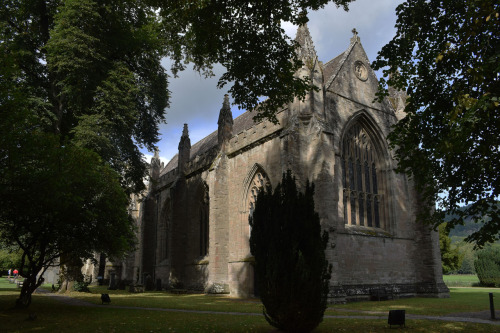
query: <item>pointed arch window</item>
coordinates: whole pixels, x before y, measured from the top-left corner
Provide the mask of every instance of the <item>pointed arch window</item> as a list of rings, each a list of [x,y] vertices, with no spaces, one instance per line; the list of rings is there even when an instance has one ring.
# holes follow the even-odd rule
[[[199,244],[200,252],[200,256],[204,256],[208,254],[209,246],[209,193],[208,186],[204,183],[202,198],[200,206],[199,216],[200,220],[200,231],[199,233],[200,237]]]
[[[247,204],[249,215],[252,215],[255,208],[255,204],[257,197],[259,191],[269,185],[270,185],[269,179],[266,174],[262,170],[258,170],[255,174],[250,183],[250,186],[247,197]]]
[[[168,259],[168,251],[169,243],[168,245],[169,232],[172,216],[171,201],[168,199],[165,203],[161,220],[159,226],[159,257],[161,261]]]
[[[342,173],[344,216],[344,221],[346,225],[371,227],[382,228],[384,199],[382,194],[379,190],[379,185],[381,182],[381,175],[379,171],[380,159],[374,145],[373,140],[361,124],[357,123],[350,128],[344,137],[341,157],[342,169]]]

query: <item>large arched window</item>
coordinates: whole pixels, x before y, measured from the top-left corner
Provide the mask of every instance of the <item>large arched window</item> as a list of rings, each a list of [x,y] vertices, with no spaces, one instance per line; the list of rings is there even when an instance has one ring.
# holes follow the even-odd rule
[[[247,198],[247,204],[249,215],[253,214],[255,208],[255,204],[257,197],[259,191],[265,187],[270,185],[269,179],[263,170],[262,171],[259,167],[256,171],[250,183]]]
[[[166,260],[168,257],[168,245],[169,231],[172,218],[172,213],[171,200],[167,199],[163,207],[163,211],[159,225],[159,257],[160,261]]]
[[[341,160],[342,168],[343,201],[344,211],[344,221],[346,225],[384,228],[384,198],[380,186],[382,182],[380,170],[380,158],[372,138],[359,122],[351,126],[345,135],[343,140]]]
[[[199,223],[200,230],[199,234],[200,236],[199,243],[200,253],[199,251],[200,256],[204,256],[208,254],[209,244],[209,191],[208,187],[205,183],[203,186],[203,191],[200,206],[199,213],[200,225]]]

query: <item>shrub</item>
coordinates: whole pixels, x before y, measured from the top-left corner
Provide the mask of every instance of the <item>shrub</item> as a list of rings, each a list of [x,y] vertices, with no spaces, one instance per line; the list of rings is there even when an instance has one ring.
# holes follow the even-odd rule
[[[464,255],[460,253],[459,248],[451,244],[451,240],[449,236],[449,230],[446,229],[447,223],[442,223],[439,227],[439,240],[441,256],[442,268],[443,274],[448,274],[459,269],[462,265]]]
[[[490,246],[482,250],[477,253],[477,258],[474,263],[478,278],[483,286],[500,287],[500,248]]]
[[[264,314],[267,321],[272,325],[283,331],[294,332],[308,332],[317,327],[322,320],[326,306],[331,268],[325,257],[325,250],[328,240],[327,232],[322,233],[318,214],[314,211],[314,185],[307,183],[304,194],[298,192],[294,178],[289,170],[283,177],[282,183],[277,185],[273,193],[272,189],[268,188],[259,192],[253,214],[250,218],[251,231],[250,244],[251,252],[255,258],[256,282],[264,308]]]
[[[74,290],[78,292],[90,292],[89,288],[88,287],[89,283],[88,282],[80,281],[75,281],[73,287]]]

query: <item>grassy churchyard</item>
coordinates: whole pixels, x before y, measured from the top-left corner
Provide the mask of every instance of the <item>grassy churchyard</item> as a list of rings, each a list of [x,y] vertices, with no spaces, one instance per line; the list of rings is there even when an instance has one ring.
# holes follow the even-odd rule
[[[49,292],[34,294],[32,304],[28,309],[14,309],[13,304],[20,291],[14,284],[10,284],[4,276],[0,281],[0,332],[195,332],[277,332],[265,320],[262,314],[262,305],[257,299],[249,300],[232,299],[220,296],[193,294],[175,295],[165,292],[152,292],[133,294],[126,291],[108,291],[103,287],[92,287],[90,293],[69,293],[62,297]],[[481,323],[437,320],[419,316],[456,316],[457,320],[464,317],[472,317],[480,312],[489,312],[488,292],[493,292],[500,299],[500,289],[482,288],[450,288],[452,296],[448,299],[414,298],[377,302],[359,302],[342,305],[331,305],[325,313],[325,318],[315,332],[388,332],[387,317],[388,311],[392,309],[406,309],[406,328],[393,327],[396,331],[428,332],[500,332],[500,325]],[[101,305],[100,293],[109,293],[112,301],[110,305]],[[28,320],[30,314],[36,314],[36,319]],[[500,310],[500,300],[496,306]]]
[[[479,286],[480,283],[478,278],[477,275],[473,274],[463,274],[457,275],[459,274],[455,275],[445,275],[444,274],[443,279],[445,283],[448,287],[472,287]]]

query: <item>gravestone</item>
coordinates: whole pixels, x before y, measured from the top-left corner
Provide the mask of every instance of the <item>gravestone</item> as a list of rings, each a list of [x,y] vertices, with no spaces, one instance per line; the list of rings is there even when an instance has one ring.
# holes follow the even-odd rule
[[[109,285],[108,290],[116,290],[117,288],[116,273],[114,272],[110,272],[110,281]]]

